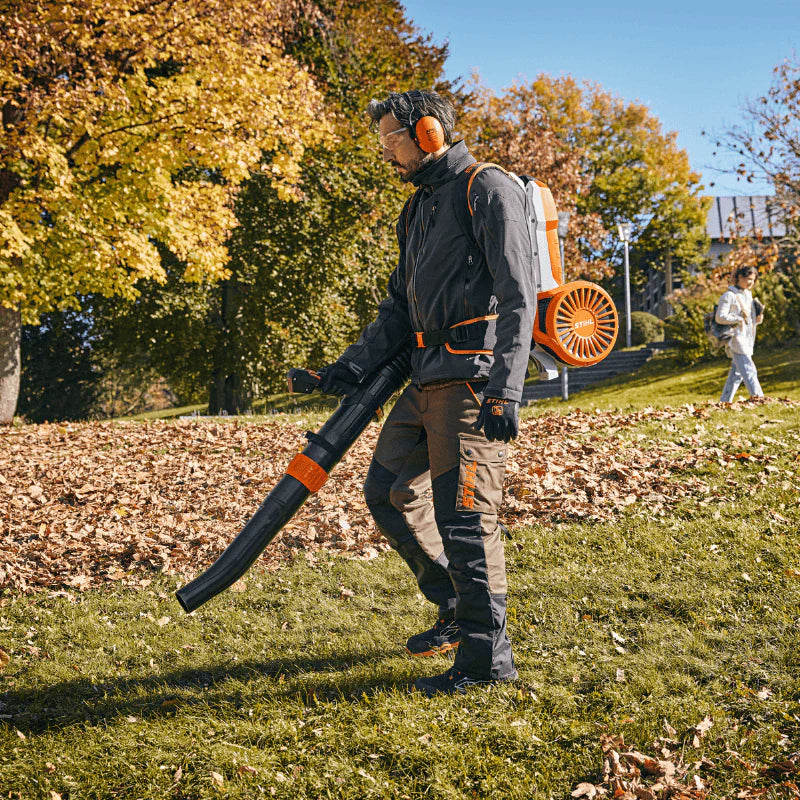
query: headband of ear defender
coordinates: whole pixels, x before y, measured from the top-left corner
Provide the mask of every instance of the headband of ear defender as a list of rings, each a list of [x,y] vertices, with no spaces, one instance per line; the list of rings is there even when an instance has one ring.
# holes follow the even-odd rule
[[[422,116],[415,121],[418,106],[420,110],[424,104],[423,94],[418,89],[403,93],[411,105],[411,110],[407,123],[413,138],[422,151],[429,153],[433,153],[439,150],[445,143],[445,135],[444,130],[440,122],[436,117],[429,115]]]

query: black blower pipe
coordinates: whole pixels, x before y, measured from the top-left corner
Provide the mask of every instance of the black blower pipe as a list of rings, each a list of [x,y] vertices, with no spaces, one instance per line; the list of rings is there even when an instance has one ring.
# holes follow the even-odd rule
[[[293,459],[287,471],[234,540],[208,569],[176,592],[178,601],[186,612],[191,612],[235,583],[250,567],[265,548],[296,513],[311,493],[321,487],[330,472],[361,434],[383,405],[400,389],[410,376],[410,353],[405,351],[396,356],[363,382],[355,392],[345,397],[337,409],[317,433],[307,432],[309,443],[304,450]],[[289,374],[289,391],[309,393],[319,384],[319,374],[294,368]]]

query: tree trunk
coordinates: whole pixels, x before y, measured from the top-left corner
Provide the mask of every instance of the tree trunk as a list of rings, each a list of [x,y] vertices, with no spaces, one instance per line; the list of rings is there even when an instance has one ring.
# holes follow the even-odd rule
[[[213,369],[209,397],[208,413],[214,415],[220,414],[237,415],[247,411],[249,400],[242,388],[241,379],[235,368],[234,322],[236,315],[236,289],[231,278],[220,283],[221,297],[220,313],[215,321],[218,329],[216,343],[213,356]]]
[[[673,314],[674,310],[668,300],[669,295],[673,292],[673,277],[672,254],[669,250],[666,255],[664,272],[665,276],[665,291],[661,309],[662,311],[661,318],[665,319]]]
[[[21,314],[19,310],[10,309],[0,306],[0,424],[7,425],[12,423],[18,399],[20,385],[21,341]]]
[[[668,296],[672,293],[673,287],[672,255],[669,251],[666,256],[665,271],[665,295]]]

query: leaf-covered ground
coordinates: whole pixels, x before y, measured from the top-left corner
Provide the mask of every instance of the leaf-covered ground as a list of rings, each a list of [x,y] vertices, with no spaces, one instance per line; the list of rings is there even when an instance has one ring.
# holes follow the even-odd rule
[[[267,548],[268,570],[250,570],[244,591],[227,591],[189,616],[182,613],[173,594],[184,578],[161,570],[194,575],[224,546],[280,475],[308,425],[191,421],[174,424],[29,427],[3,433],[0,508],[5,588],[0,589],[0,787],[11,798],[249,798],[253,797],[424,800],[596,798],[622,800],[741,800],[797,798],[800,781],[800,573],[798,479],[800,468],[800,404],[766,401],[626,413],[579,413],[529,418],[509,472],[506,512],[513,536],[506,549],[510,588],[508,622],[520,681],[459,697],[424,698],[409,689],[415,678],[447,668],[448,658],[411,659],[402,648],[406,638],[431,624],[431,611],[396,553],[364,558],[380,548],[361,506],[360,484],[376,431],[371,431],[282,541]],[[304,540],[315,527],[307,561]]]
[[[194,575],[220,554],[284,472],[290,460],[305,444],[303,426],[290,423],[253,423],[185,420],[173,423],[108,422],[27,426],[0,431],[0,588],[21,591],[85,589],[112,582],[135,586],[147,585],[155,573]],[[572,411],[567,415],[549,413],[525,421],[509,462],[502,520],[510,527],[557,520],[611,520],[641,500],[652,515],[664,515],[684,498],[724,502],[725,498],[694,473],[705,464],[744,461],[761,463],[766,482],[776,456],[768,437],[753,448],[726,434],[724,424],[716,423],[720,436],[709,436],[707,428],[715,403],[629,413]],[[388,548],[366,510],[361,489],[379,429],[372,425],[345,457],[321,491],[310,499],[261,558],[264,566],[272,569],[301,551],[311,560],[319,549],[369,559]],[[695,420],[696,435],[654,438],[641,431],[643,422],[671,430],[685,420]],[[771,400],[763,404],[798,405],[789,401]],[[783,477],[786,482],[797,481],[791,469]]]

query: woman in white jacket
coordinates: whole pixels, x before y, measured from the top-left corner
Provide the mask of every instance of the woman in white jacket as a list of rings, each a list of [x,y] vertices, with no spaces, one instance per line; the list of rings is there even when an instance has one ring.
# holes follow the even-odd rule
[[[763,321],[763,313],[758,313],[751,291],[758,275],[756,268],[751,266],[737,268],[733,274],[733,283],[720,298],[715,316],[716,322],[725,325],[736,326],[732,337],[727,342],[726,353],[733,361],[719,402],[731,402],[743,380],[751,397],[764,397],[759,381],[756,368],[752,358],[757,325]]]

